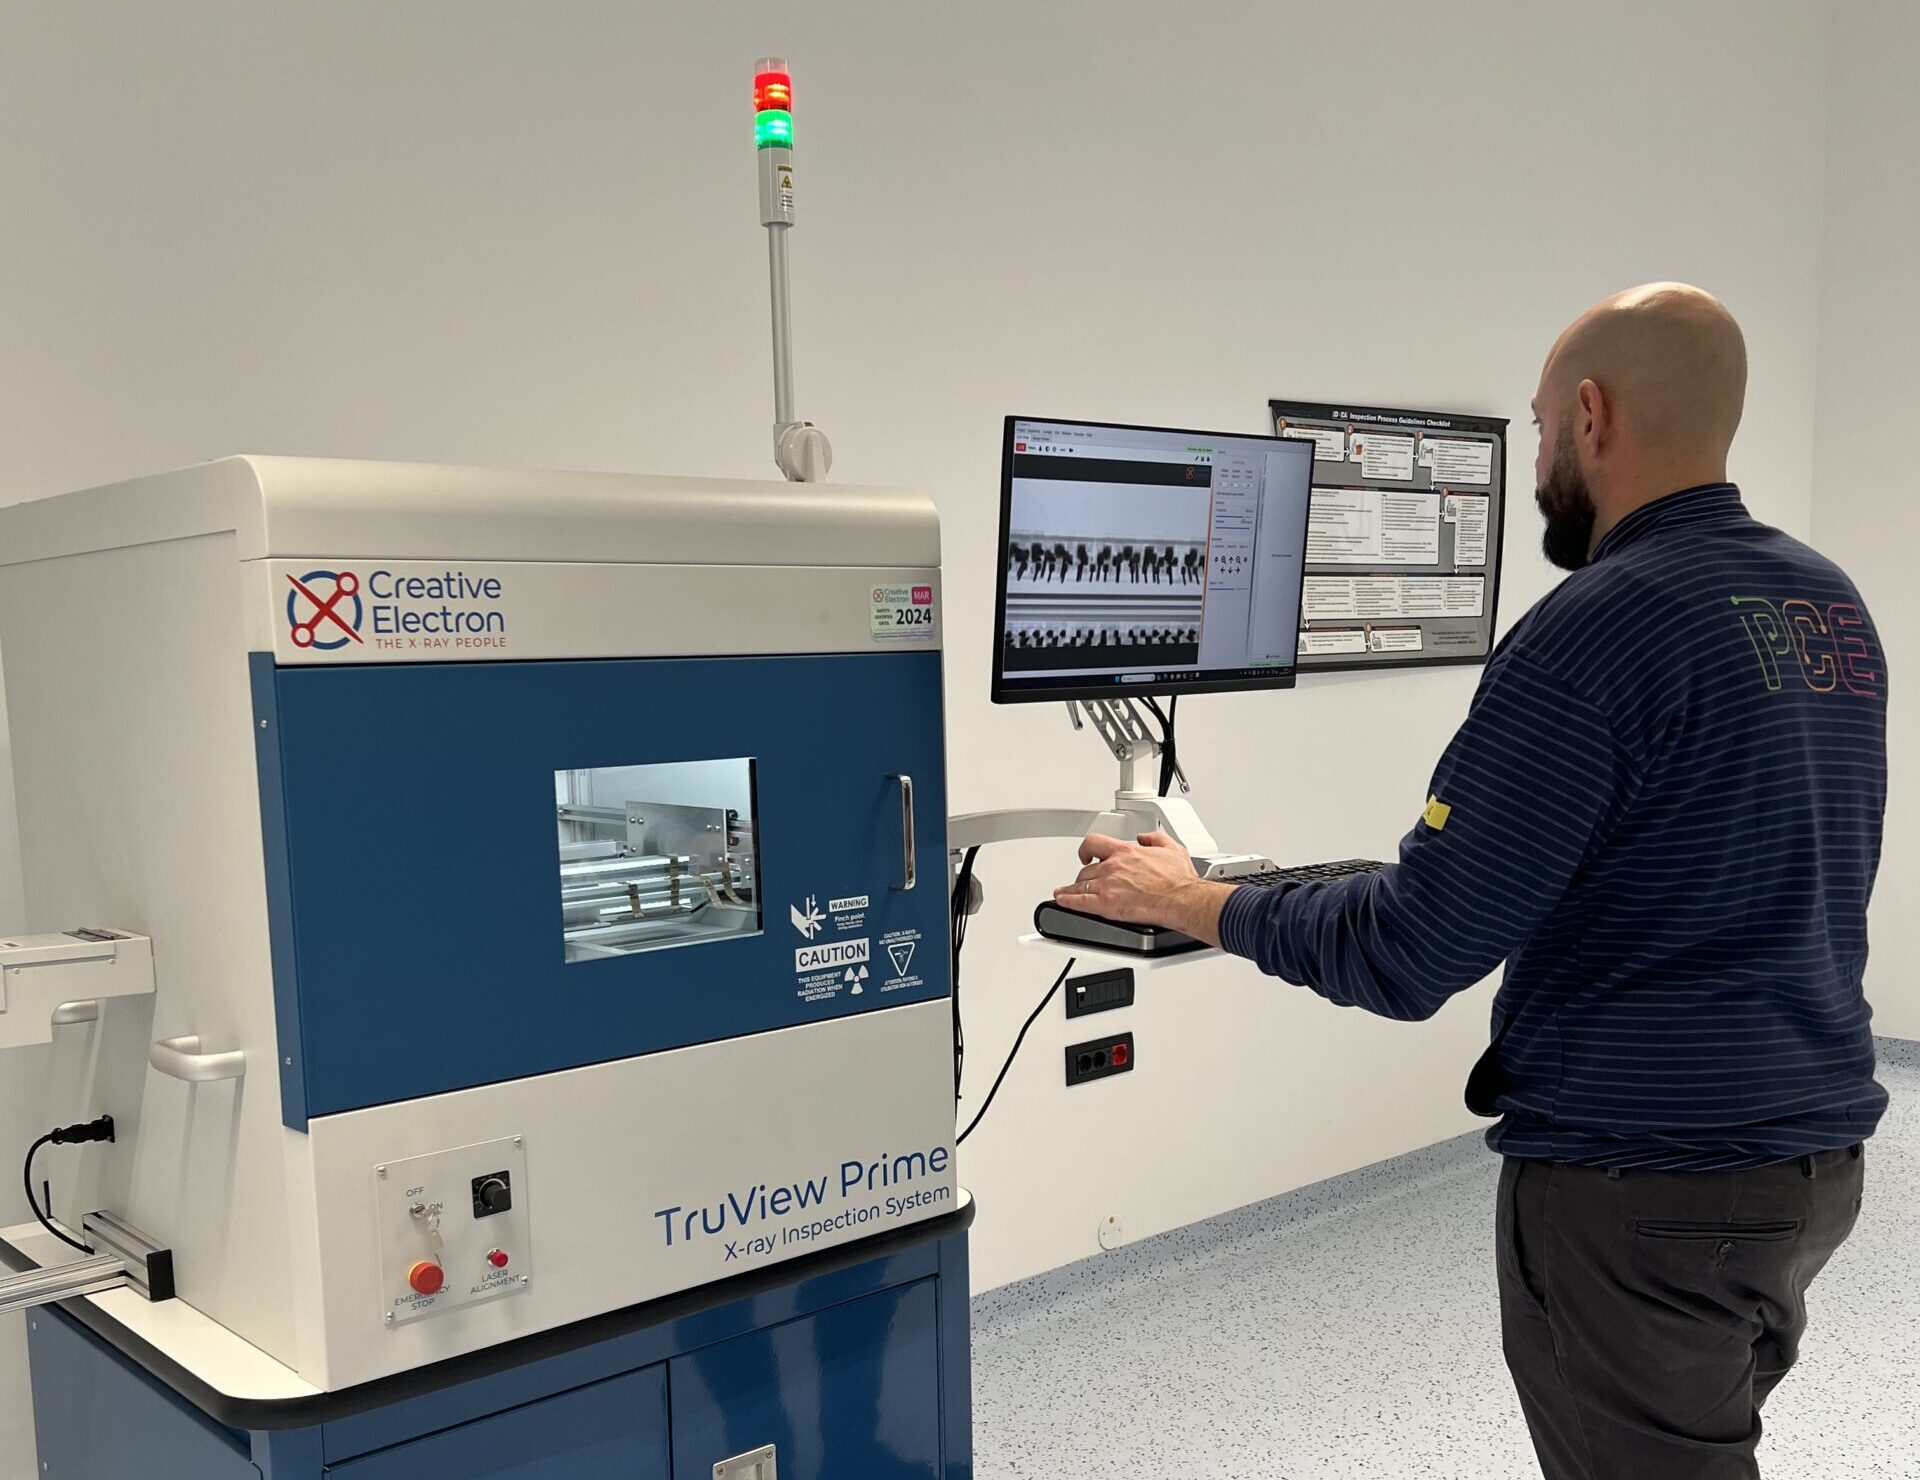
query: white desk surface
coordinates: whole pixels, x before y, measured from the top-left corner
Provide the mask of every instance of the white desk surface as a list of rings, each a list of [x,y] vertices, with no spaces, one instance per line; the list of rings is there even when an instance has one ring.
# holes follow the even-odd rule
[[[170,1360],[218,1392],[235,1400],[273,1402],[316,1397],[323,1392],[271,1357],[180,1299],[152,1302],[129,1288],[81,1297]],[[0,1238],[43,1268],[52,1268],[88,1257],[65,1246],[32,1222],[0,1229]]]

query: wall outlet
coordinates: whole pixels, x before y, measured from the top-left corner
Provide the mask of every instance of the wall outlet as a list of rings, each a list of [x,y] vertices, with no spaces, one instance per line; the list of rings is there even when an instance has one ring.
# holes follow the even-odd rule
[[[1134,1041],[1131,1031],[1071,1046],[1065,1049],[1066,1082],[1069,1087],[1117,1074],[1131,1072],[1134,1066]]]

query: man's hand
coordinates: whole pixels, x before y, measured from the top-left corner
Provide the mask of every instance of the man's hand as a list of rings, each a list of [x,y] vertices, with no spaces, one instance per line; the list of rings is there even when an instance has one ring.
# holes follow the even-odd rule
[[[1055,891],[1054,900],[1063,907],[1123,922],[1163,926],[1218,946],[1218,917],[1232,886],[1198,878],[1188,852],[1162,831],[1142,835],[1133,843],[1093,833],[1080,845],[1079,856],[1083,866],[1075,882]]]

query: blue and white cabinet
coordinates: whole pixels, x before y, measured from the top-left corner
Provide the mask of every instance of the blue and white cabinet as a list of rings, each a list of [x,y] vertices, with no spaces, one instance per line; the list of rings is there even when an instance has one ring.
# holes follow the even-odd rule
[[[63,1218],[106,1206],[174,1250],[181,1294],[164,1310],[117,1291],[36,1315],[31,1345],[45,1473],[93,1476],[711,1476],[718,1463],[773,1445],[779,1477],[967,1475],[966,1199],[954,1178],[937,518],[925,498],[899,491],[266,458],[237,458],[0,511],[0,600],[30,908],[51,922],[108,919],[153,938],[155,991],[71,1028],[58,1095],[122,1128],[61,1191]],[[212,1082],[147,1049],[164,1038],[245,1067]],[[0,1248],[14,1265],[65,1257],[33,1231],[8,1230]]]

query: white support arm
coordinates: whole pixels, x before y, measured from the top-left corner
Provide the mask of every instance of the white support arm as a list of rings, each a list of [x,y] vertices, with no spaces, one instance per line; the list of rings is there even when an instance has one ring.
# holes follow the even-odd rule
[[[969,848],[1005,842],[1036,839],[1085,837],[1105,813],[1096,810],[1032,808],[980,812],[954,815],[947,822],[947,842],[950,853],[963,852]]]
[[[1101,810],[1062,808],[1032,808],[960,814],[948,819],[948,847],[950,852],[1001,842],[1055,838],[1077,839],[1096,832],[1128,840],[1150,831],[1164,831],[1198,858],[1218,854],[1216,842],[1190,803],[1181,798],[1162,798],[1150,793],[1117,793],[1112,806]]]
[[[111,998],[152,994],[154,987],[150,939],[130,932],[89,929],[55,934],[0,936],[0,1049],[50,1043],[55,1022],[85,1021],[80,1004]]]
[[[958,814],[947,819],[950,883],[957,879],[958,864],[968,849],[1001,842],[1063,838],[1078,839],[1094,832],[1126,841],[1159,830],[1188,850],[1201,876],[1225,880],[1272,867],[1270,860],[1254,854],[1224,854],[1190,802],[1182,796],[1164,797],[1138,786],[1138,769],[1163,753],[1130,698],[1068,701],[1069,716],[1076,730],[1085,727],[1080,716],[1083,709],[1120,765],[1120,785],[1107,809],[1029,808]],[[968,903],[969,915],[978,904]]]

